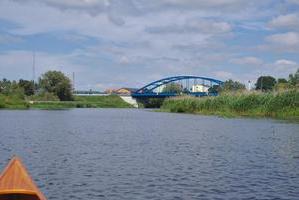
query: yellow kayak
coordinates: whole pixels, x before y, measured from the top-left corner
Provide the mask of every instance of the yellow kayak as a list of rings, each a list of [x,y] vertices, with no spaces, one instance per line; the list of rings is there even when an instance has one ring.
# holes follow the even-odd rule
[[[22,162],[20,158],[16,156],[12,158],[12,159],[3,171],[0,176],[0,200],[46,200],[46,198],[43,194],[38,188],[30,176]]]

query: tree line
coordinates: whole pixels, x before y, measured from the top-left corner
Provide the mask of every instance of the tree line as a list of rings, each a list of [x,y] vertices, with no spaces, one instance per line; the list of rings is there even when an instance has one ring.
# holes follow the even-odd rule
[[[288,78],[289,79],[281,78],[277,78],[277,79],[271,76],[260,76],[257,80],[253,89],[267,92],[275,90],[278,91],[291,89],[298,88],[299,86],[299,68],[294,74],[290,74]],[[244,90],[246,89],[245,85],[237,81],[234,81],[230,79],[230,80],[224,82],[224,84],[221,90],[228,91]]]
[[[48,71],[40,76],[37,82],[30,80],[25,80],[21,79],[18,81],[11,81],[4,78],[2,81],[0,79],[0,94],[7,95],[16,95],[23,99],[26,97],[32,97],[37,100],[55,100],[68,101],[73,100],[72,89],[72,84],[70,79],[60,71]],[[295,88],[299,88],[299,68],[295,73],[289,75],[288,79],[282,78],[277,79],[271,76],[260,76],[257,80],[255,84],[255,90],[267,91],[278,90],[286,90]],[[221,86],[215,85],[208,89],[210,93],[216,92],[231,91],[238,91],[246,89],[245,84],[229,79]],[[188,89],[184,88],[180,84],[176,83],[170,83],[164,87],[162,92],[177,93],[188,93]]]
[[[259,90],[265,92],[271,91],[274,90],[279,91],[291,89],[299,87],[299,68],[294,74],[290,74],[288,78],[288,79],[283,78],[279,78],[277,79],[271,76],[260,76],[257,80],[255,84],[255,87],[251,88],[252,89]],[[245,84],[242,83],[238,81],[235,81],[231,79],[227,80],[227,82],[226,80],[222,86],[216,85],[215,85],[210,88],[209,89],[209,93],[216,93],[234,91],[238,91],[245,90],[246,88]],[[183,87],[181,84],[177,83],[169,83],[163,88],[162,92],[165,93],[184,93],[188,94],[190,92],[189,89]]]
[[[49,100],[57,100],[66,101],[73,100],[72,91],[72,84],[70,79],[60,71],[48,71],[40,76],[37,83],[31,80],[25,80],[21,79],[18,81],[11,81],[4,78],[2,81],[0,79],[0,94],[7,95],[15,95],[21,97],[19,98],[23,98],[26,96],[33,97],[37,97],[38,99]]]

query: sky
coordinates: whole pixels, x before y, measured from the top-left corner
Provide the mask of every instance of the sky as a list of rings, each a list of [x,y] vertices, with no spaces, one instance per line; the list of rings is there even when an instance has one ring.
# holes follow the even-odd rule
[[[178,75],[194,75],[215,78],[222,80],[232,79],[247,83],[250,79],[253,83],[260,75],[268,75],[287,78],[290,73],[294,73],[299,67],[299,0],[145,0],[0,0],[0,79],[5,78],[12,80],[25,79],[32,79],[33,52],[35,52],[36,77],[49,70],[60,70],[70,77],[75,73],[75,85],[77,90],[104,90],[108,88],[133,87],[138,88],[157,79]]]

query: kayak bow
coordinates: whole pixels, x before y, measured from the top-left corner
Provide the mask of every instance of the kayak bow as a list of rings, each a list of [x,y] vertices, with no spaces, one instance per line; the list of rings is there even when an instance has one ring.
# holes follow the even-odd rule
[[[38,188],[30,176],[22,162],[20,158],[16,156],[12,158],[12,159],[3,171],[1,175],[0,176],[0,200],[47,200],[45,196],[43,194]]]

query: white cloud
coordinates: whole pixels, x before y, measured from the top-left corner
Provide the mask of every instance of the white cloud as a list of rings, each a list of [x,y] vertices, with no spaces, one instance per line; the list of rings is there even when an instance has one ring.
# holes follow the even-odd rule
[[[5,77],[9,79],[21,79],[19,78],[32,79],[33,52],[29,51],[9,51],[4,53],[0,53],[0,61],[1,59],[0,67],[0,71],[5,73]],[[60,70],[64,71],[68,74],[71,74],[72,71],[79,71],[81,67],[71,62],[70,58],[72,55],[65,56],[56,54],[56,55],[51,54],[43,52],[36,52],[36,72],[37,76],[49,70]]]
[[[295,73],[298,68],[299,70],[299,64],[296,62],[292,60],[284,59],[279,59],[272,62],[265,63],[259,67],[257,68],[251,68],[253,69],[247,72],[249,73],[243,73],[237,76],[239,78],[242,80],[251,80],[253,84],[257,79],[259,76],[263,76],[267,75],[268,76],[272,76],[276,78],[285,78],[287,79],[289,74],[294,73]]]
[[[217,9],[221,8],[221,11],[226,10],[235,10],[241,7],[244,7],[244,5],[250,5],[250,3],[248,1],[244,0],[208,0],[210,1],[202,0],[157,0],[152,2],[156,3],[154,4],[169,6],[176,6],[182,8],[202,9]]]
[[[287,66],[292,65],[297,65],[297,63],[293,61],[284,59],[279,60],[275,61],[275,63],[273,64],[280,66],[278,65],[283,65]]]
[[[229,61],[232,63],[242,65],[254,65],[254,66],[263,64],[263,61],[260,59],[256,57],[242,57],[240,58],[234,58]]]
[[[287,78],[289,74],[293,73],[299,68],[299,64],[296,62],[291,60],[285,59],[279,59],[272,62],[266,63],[261,67],[257,69],[256,68],[254,72],[253,70],[253,75],[255,72],[256,76],[257,77],[263,75],[268,75],[273,76],[277,78]]]
[[[294,61],[289,60],[285,59],[282,59],[275,61],[273,65],[272,65],[269,67],[273,69],[271,70],[274,70],[279,73],[287,74],[294,73],[299,67],[299,65]]]
[[[265,47],[268,49],[274,49],[288,52],[289,51],[295,51],[299,50],[299,33],[295,32],[286,32],[288,33],[283,33],[275,34],[268,36],[267,36],[265,40],[268,42],[268,46]]]
[[[298,4],[299,6],[299,0],[288,0],[288,2],[294,4]]]
[[[95,14],[95,15],[101,12],[105,11],[110,4],[110,0],[44,0],[39,2],[40,4],[44,4],[50,6],[63,10],[74,10],[83,11],[91,14]],[[29,4],[27,3],[33,2],[37,2],[34,0],[11,0],[20,3]]]
[[[1,63],[0,67],[1,75],[4,73],[5,78],[11,79],[18,79],[22,78],[27,79],[32,79],[32,62],[33,54],[32,52],[22,51],[9,51],[11,52],[1,53],[0,56]],[[44,59],[44,55],[38,54],[39,55],[38,62],[39,63]],[[45,63],[44,63],[40,66],[45,67]],[[55,69],[56,66],[51,66]],[[4,78],[4,77],[0,77],[0,79]],[[39,68],[40,72],[41,68]]]
[[[42,2],[52,5],[59,6],[67,8],[69,7],[76,8],[83,8],[94,7],[101,6],[102,7],[110,5],[108,0],[62,0],[64,1],[58,0],[45,0]]]
[[[287,46],[298,46],[299,42],[299,33],[293,32],[289,32],[287,33],[277,34],[271,35],[267,37],[266,36],[266,41],[270,42],[274,44],[282,45]]]
[[[233,78],[233,74],[231,72],[225,71],[217,71],[213,72],[213,75],[220,79],[224,80],[231,79]]]
[[[7,34],[0,34],[0,44],[9,44],[21,42],[23,41],[21,37],[17,36],[15,36]]]
[[[129,58],[126,56],[124,55],[120,57],[119,62],[121,64],[129,64],[130,62]]]
[[[296,13],[291,13],[293,14],[281,15],[273,19],[269,22],[269,26],[272,28],[282,28],[295,29],[299,29],[299,15]]]
[[[120,87],[124,85],[132,87],[141,86],[155,77],[161,78],[165,76],[181,74],[189,74],[209,76],[216,76],[221,79],[234,78],[242,79],[242,73],[253,74],[247,66],[264,66],[263,55],[242,57],[235,55],[257,55],[252,51],[251,44],[261,40],[261,35],[268,35],[265,25],[270,17],[279,15],[279,10],[271,5],[272,0],[209,0],[113,0],[46,0],[42,1],[30,0],[0,0],[0,21],[5,23],[0,29],[7,35],[25,38],[25,45],[17,47],[23,49],[28,48],[28,44],[36,39],[43,44],[43,49],[50,48],[53,53],[53,45],[49,43],[58,39],[61,44],[67,43],[67,51],[61,50],[61,54],[41,52],[37,52],[39,61],[38,65],[40,70],[55,69],[59,65],[63,71],[68,73],[80,71],[77,85],[91,87],[91,85],[103,87],[108,86]],[[4,49],[8,54],[1,54],[0,71],[9,78],[18,77],[24,74],[25,78],[30,78],[31,58],[31,52],[10,51],[10,49]],[[298,34],[294,29],[293,32],[276,34],[266,37],[267,50],[277,49],[282,55],[285,51],[297,53],[298,47]],[[279,27],[285,24],[291,27],[290,19],[273,18],[272,26]],[[237,69],[229,63],[245,65]],[[50,41],[45,40],[49,35]],[[136,77],[142,77],[139,81]],[[242,42],[247,44],[238,45]]]
[[[200,34],[198,33],[207,34],[215,34],[213,35],[229,33],[232,29],[231,25],[229,23],[225,22],[218,22],[213,20],[197,19],[186,19],[186,22],[179,22],[168,25],[147,27],[145,30],[149,33],[154,34],[187,34],[185,33],[194,34]]]

